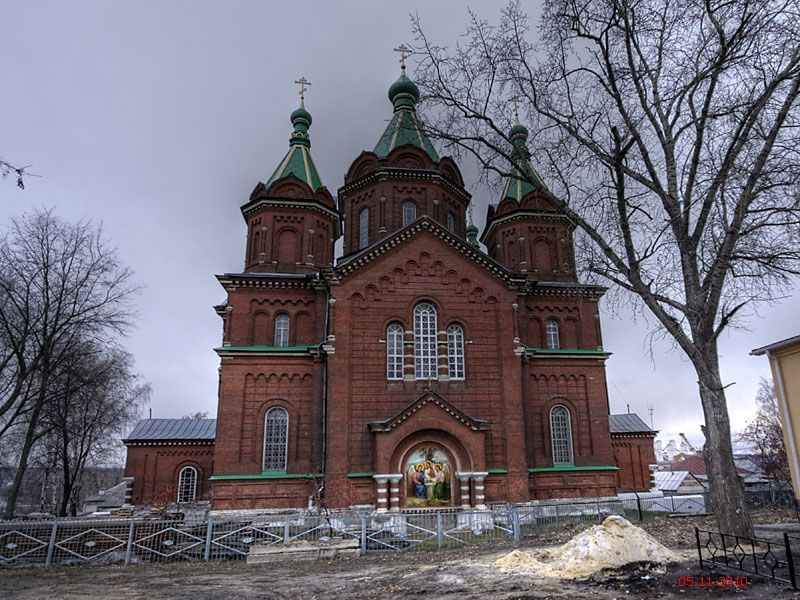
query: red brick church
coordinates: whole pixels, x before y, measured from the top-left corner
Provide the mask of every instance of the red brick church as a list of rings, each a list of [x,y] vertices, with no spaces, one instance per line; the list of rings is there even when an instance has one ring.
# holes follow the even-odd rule
[[[581,284],[576,277],[572,226],[533,167],[526,146],[527,130],[518,124],[509,132],[519,176],[510,178],[489,207],[480,250],[477,229],[468,217],[471,199],[455,161],[439,155],[420,125],[415,108],[420,92],[404,72],[388,91],[394,114],[374,147],[354,158],[335,199],[320,178],[311,153],[311,116],[302,105],[291,114],[290,148],[266,183],[259,183],[241,209],[247,228],[244,270],[217,276],[228,297],[216,310],[222,320],[218,415],[206,421],[145,420],[129,436],[126,475],[133,478],[134,503],[210,499],[212,510],[371,505],[379,509],[467,506],[567,497],[615,495],[618,491],[649,490],[654,432],[634,415],[610,415],[598,303],[605,288]],[[343,235],[343,255],[336,258],[333,245]]]

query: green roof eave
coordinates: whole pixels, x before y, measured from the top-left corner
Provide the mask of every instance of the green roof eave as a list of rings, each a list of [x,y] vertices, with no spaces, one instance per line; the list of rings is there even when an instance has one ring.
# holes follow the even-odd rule
[[[324,474],[318,473],[310,473],[290,474],[284,471],[265,471],[259,474],[243,475],[215,475],[208,478],[213,481],[238,480],[289,479],[307,479],[322,478]]]
[[[374,149],[374,153],[380,158],[385,158],[395,149],[407,145],[411,145],[421,149],[436,163],[440,160],[439,156],[428,137],[423,131],[413,110],[407,109],[402,109],[396,111],[379,140]]]
[[[310,345],[286,346],[275,347],[277,346],[226,346],[214,348],[214,352],[221,353],[231,352],[234,353],[303,353],[319,349],[322,344],[312,344]]]
[[[274,181],[293,175],[308,185],[314,193],[323,186],[322,182],[308,147],[301,144],[292,144],[289,150],[272,175],[267,182],[267,186],[271,185]]]
[[[609,357],[613,353],[602,350],[580,349],[545,349],[533,347],[526,347],[526,353],[529,353],[537,355],[562,355],[585,356]]]
[[[615,466],[578,466],[567,464],[562,465],[557,465],[553,467],[539,468],[529,468],[528,473],[566,472],[579,471],[615,471],[620,469]]]
[[[351,473],[347,473],[347,477],[350,478],[366,478],[371,477],[375,474],[372,472],[353,472]]]

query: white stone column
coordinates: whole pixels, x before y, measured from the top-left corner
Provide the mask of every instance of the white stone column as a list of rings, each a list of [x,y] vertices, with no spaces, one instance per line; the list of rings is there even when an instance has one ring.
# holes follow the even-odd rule
[[[390,475],[388,474],[375,474],[372,478],[376,481],[377,511],[380,513],[387,512],[388,498],[387,494],[388,490],[387,485]]]
[[[388,476],[389,482],[389,502],[388,504],[390,512],[399,512],[400,508],[400,482],[403,478],[403,474],[391,474]]]
[[[487,507],[485,503],[484,482],[485,477],[488,476],[488,472],[474,472],[471,473],[475,486],[475,508],[479,510],[485,510]]]
[[[467,509],[471,508],[470,495],[470,479],[473,473],[467,472],[456,472],[455,475],[460,481],[461,495],[461,509]]]

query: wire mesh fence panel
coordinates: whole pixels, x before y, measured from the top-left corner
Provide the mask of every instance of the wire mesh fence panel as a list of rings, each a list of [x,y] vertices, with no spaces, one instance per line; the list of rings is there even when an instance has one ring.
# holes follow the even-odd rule
[[[99,563],[108,562],[122,562],[126,560],[131,529],[131,521],[94,522],[90,523],[78,521],[58,521],[50,559],[50,564],[58,563],[63,564],[75,564],[91,562]]]
[[[284,543],[285,523],[272,521],[244,523],[238,521],[224,522],[212,522],[208,532],[205,556],[205,560],[245,559],[249,553],[251,547],[258,545],[271,545]]]
[[[201,560],[204,558],[207,532],[207,528],[204,524],[188,525],[182,525],[172,522],[140,522],[135,525],[132,543],[130,562],[159,562]]]
[[[438,537],[435,513],[411,514],[390,513],[381,515],[375,515],[368,518],[365,539],[367,552],[372,551],[385,551],[389,550],[402,551],[415,549],[422,550],[434,550],[438,548]]]
[[[0,523],[0,566],[42,566],[47,564],[55,522],[16,522]]]
[[[437,522],[437,536],[441,541],[439,547],[470,544],[469,545],[489,542],[504,541],[514,538],[513,519],[508,510],[496,511],[465,512],[452,514],[445,514],[440,517],[441,525]],[[441,526],[441,534],[438,533]]]

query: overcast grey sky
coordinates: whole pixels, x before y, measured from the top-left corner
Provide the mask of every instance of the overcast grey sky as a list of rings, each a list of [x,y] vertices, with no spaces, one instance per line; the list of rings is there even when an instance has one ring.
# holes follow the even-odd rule
[[[314,120],[311,130],[313,156],[327,187],[334,195],[348,166],[362,149],[373,147],[391,113],[386,91],[399,72],[394,46],[410,40],[409,12],[418,11],[435,41],[452,44],[467,26],[466,4],[458,2],[108,2],[5,1],[0,14],[0,57],[3,86],[0,96],[0,157],[42,174],[20,192],[10,179],[0,183],[0,223],[34,206],[55,206],[59,215],[71,219],[85,216],[103,222],[106,234],[146,288],[138,299],[139,325],[126,342],[143,377],[153,384],[152,415],[172,418],[201,409],[216,413],[218,360],[212,349],[220,343],[221,323],[211,308],[225,297],[213,274],[240,270],[243,263],[245,227],[239,210],[258,181],[266,181],[287,149],[290,126],[287,115],[298,105],[294,80],[303,75],[313,82],[306,101]],[[653,361],[646,353],[647,324],[626,314],[616,318],[604,310],[604,347],[613,353],[607,368],[612,412],[625,412],[626,403],[648,421],[647,404],[655,406],[654,425],[669,438],[682,431],[699,444],[702,416],[693,369],[666,343],[656,344]],[[750,330],[730,333],[722,341],[722,368],[727,384],[732,423],[738,430],[751,415],[758,378],[769,374],[766,359],[748,356],[750,349],[799,333],[800,296],[787,291],[788,299],[750,319]],[[498,198],[471,183],[481,226],[487,204]],[[480,14],[494,19],[503,3],[476,2]]]

